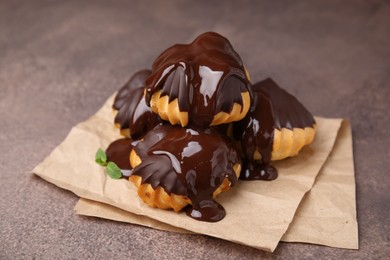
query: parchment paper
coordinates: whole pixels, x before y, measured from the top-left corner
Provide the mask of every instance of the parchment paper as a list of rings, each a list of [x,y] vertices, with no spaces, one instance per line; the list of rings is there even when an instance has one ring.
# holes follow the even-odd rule
[[[71,191],[81,197],[105,203],[136,214],[146,216],[167,224],[194,232],[208,235],[243,244],[268,251],[273,251],[290,224],[299,205],[305,193],[311,189],[317,175],[333,147],[341,123],[341,119],[331,119],[317,118],[318,131],[315,141],[309,146],[304,148],[299,156],[281,161],[275,164],[279,172],[279,178],[271,182],[240,182],[230,191],[220,195],[217,200],[226,208],[227,215],[222,221],[214,223],[200,222],[187,217],[184,213],[175,213],[170,211],[151,208],[144,204],[138,197],[136,189],[132,183],[123,179],[119,180],[113,180],[105,174],[103,168],[94,162],[94,156],[98,148],[106,148],[110,142],[120,137],[118,130],[113,125],[113,113],[111,107],[113,100],[113,95],[96,114],[87,120],[73,127],[66,139],[41,163],[33,169],[34,173],[46,180],[60,187]]]
[[[282,238],[282,241],[291,242],[302,242],[320,244],[335,247],[354,249],[358,249],[358,225],[356,215],[356,198],[354,168],[352,142],[352,135],[349,122],[345,120],[342,124],[334,147],[316,180],[312,188],[306,195],[300,205],[288,230]]]
[[[341,248],[358,249],[358,226],[356,218],[355,185],[352,145],[352,136],[350,126],[348,121],[343,121],[342,126],[337,137],[335,145],[330,155],[318,175],[312,188],[306,195],[302,201],[287,231],[281,239],[285,242],[301,242],[318,244]],[[177,228],[146,217],[137,215],[106,204],[86,199],[80,198],[75,208],[77,214],[102,218],[131,223],[168,231],[184,233],[193,233],[187,230]]]

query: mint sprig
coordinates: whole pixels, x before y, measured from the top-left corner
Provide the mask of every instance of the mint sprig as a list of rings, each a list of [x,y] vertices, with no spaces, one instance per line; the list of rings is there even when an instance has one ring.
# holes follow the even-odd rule
[[[103,166],[107,166],[108,162],[107,161],[107,156],[105,152],[100,148],[99,148],[96,153],[95,158],[95,162],[100,165]]]
[[[106,172],[110,177],[114,179],[118,179],[122,177],[122,174],[120,168],[113,162],[108,162],[106,169]]]
[[[105,152],[105,151],[100,148],[99,148],[96,153],[95,158],[95,162],[100,165],[104,167],[106,167],[105,170],[106,174],[112,178],[115,179],[119,179],[122,177],[122,173],[119,167],[113,162],[108,162],[107,156]]]

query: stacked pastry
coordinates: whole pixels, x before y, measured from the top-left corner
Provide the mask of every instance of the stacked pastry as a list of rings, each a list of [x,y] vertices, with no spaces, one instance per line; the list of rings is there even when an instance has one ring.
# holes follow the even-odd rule
[[[315,133],[315,122],[313,117],[300,102],[270,79],[252,85],[241,59],[227,39],[216,33],[209,32],[201,35],[189,44],[177,44],[164,51],[154,62],[151,70],[143,70],[136,73],[117,93],[113,106],[116,114],[115,123],[126,138],[113,142],[106,150],[108,160],[114,162],[121,168],[122,174],[137,186],[140,198],[151,207],[179,211],[185,208],[187,215],[198,220],[215,222],[221,220],[226,214],[222,206],[214,200],[217,195],[233,186],[239,178],[246,180],[253,180],[257,179],[270,180],[277,177],[277,171],[269,162],[297,155],[303,146],[312,143]]]

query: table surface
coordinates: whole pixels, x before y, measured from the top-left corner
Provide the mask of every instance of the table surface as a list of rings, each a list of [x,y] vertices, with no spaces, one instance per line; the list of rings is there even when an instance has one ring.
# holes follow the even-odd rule
[[[273,1],[227,1],[223,4],[216,1],[163,1],[159,2],[139,1],[11,1],[3,0],[0,4],[0,171],[0,259],[37,258],[41,259],[66,258],[185,258],[219,259],[327,257],[353,259],[367,257],[384,258],[390,256],[390,181],[389,177],[390,137],[390,3],[383,1],[301,1],[297,2]],[[299,98],[316,116],[348,118],[352,124],[354,143],[360,250],[349,250],[299,243],[281,243],[273,254],[207,236],[176,234],[133,225],[76,215],[73,210],[78,198],[70,192],[58,188],[31,174],[33,167],[43,160],[65,137],[73,125],[90,117],[137,69],[148,68],[159,53],[172,44],[189,42],[200,33],[211,30],[218,32],[230,39],[255,81],[270,77]]]

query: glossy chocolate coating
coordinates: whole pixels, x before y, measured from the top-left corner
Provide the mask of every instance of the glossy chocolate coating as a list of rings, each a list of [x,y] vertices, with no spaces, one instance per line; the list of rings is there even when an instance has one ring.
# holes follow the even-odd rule
[[[233,187],[237,179],[233,168],[235,164],[240,164],[240,158],[237,152],[231,144],[229,139],[210,129],[205,130],[184,128],[178,126],[166,125],[158,125],[145,136],[134,148],[137,154],[141,159],[141,164],[134,168],[133,174],[142,177],[142,183],[149,183],[155,189],[159,186],[163,187],[168,194],[172,193],[185,196],[190,199],[192,204],[186,211],[189,216],[198,220],[214,222],[222,219],[226,214],[222,206],[217,203],[213,198],[213,193],[222,183],[227,177]]]
[[[258,179],[265,180],[274,180],[277,176],[277,171],[270,163],[272,154],[274,135],[274,130],[284,128],[292,129],[297,128],[313,127],[315,123],[313,116],[296,98],[280,87],[271,79],[268,78],[253,85],[253,102],[250,110],[247,115],[242,121],[234,123],[233,130],[235,138],[241,141],[242,148],[245,156],[245,160],[240,177],[240,179],[249,180],[254,180]],[[262,157],[261,163],[254,161],[253,157],[256,150],[258,150]]]
[[[130,176],[132,172],[132,168],[130,164],[130,153],[136,143],[137,142],[135,142],[128,138],[124,138],[115,141],[110,144],[106,150],[106,153],[108,161],[114,162],[120,169],[123,177],[128,177]]]
[[[232,110],[234,103],[243,104],[241,92],[250,92],[250,84],[240,57],[234,50],[229,41],[221,35],[211,32],[202,34],[189,44],[177,44],[164,51],[154,62],[152,68],[152,74],[146,79],[146,93],[145,98],[149,105],[152,96],[157,90],[162,90],[161,96],[169,96],[169,103],[177,98],[180,111],[189,113],[189,125],[193,125],[203,127],[209,126],[216,114],[222,111],[228,113]]]
[[[150,107],[146,105],[144,96],[145,84],[146,78],[151,74],[151,70],[141,70],[133,75],[130,79],[118,92],[114,100],[113,108],[118,111],[118,113],[115,118],[115,123],[119,124],[121,130],[129,128],[132,139],[139,139],[149,130],[161,122],[158,116],[151,111]]]

